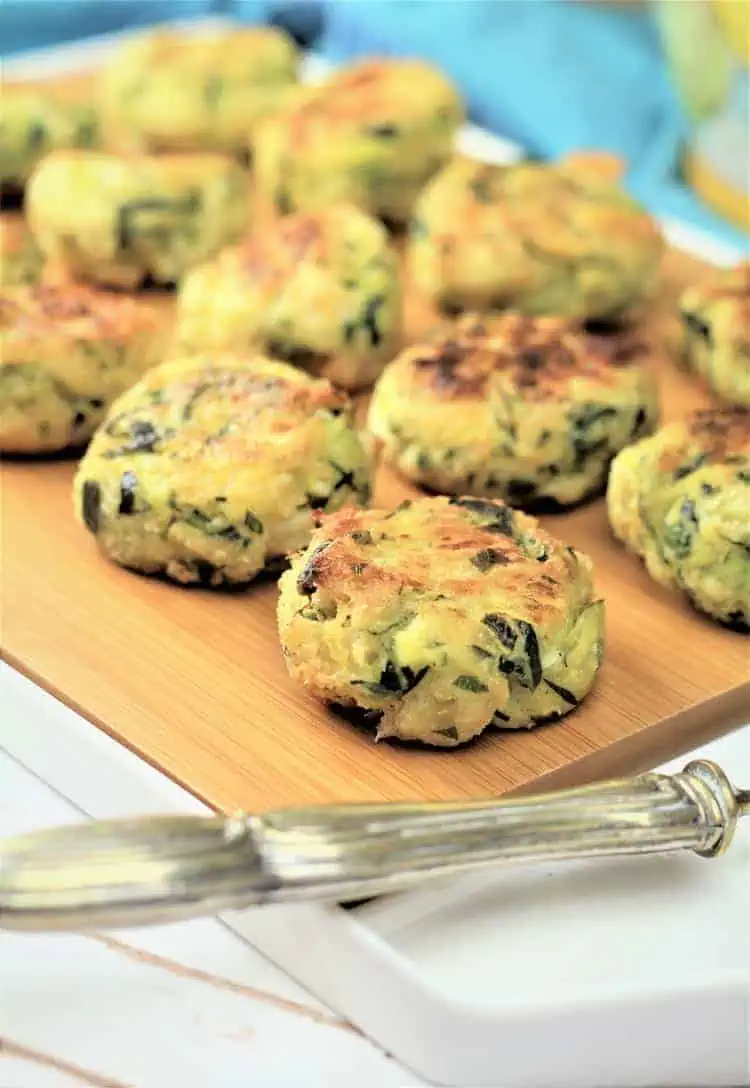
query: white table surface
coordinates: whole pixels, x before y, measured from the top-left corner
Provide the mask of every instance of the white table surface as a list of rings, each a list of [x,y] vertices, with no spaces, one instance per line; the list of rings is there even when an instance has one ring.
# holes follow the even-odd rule
[[[0,933],[0,1088],[241,1088],[351,1088],[355,1072],[357,1088],[397,1088],[426,1083],[405,1070],[330,1011],[216,919],[106,936],[43,936]],[[0,749],[0,837],[82,818],[76,807]]]
[[[0,934],[0,1088],[69,1088],[73,1085],[119,1088],[238,1088],[400,1088],[428,1083],[399,1064],[285,974],[219,919],[97,936]],[[56,700],[0,662],[0,837],[87,818],[60,783],[94,777],[99,791],[96,752],[99,745],[120,751],[137,774],[118,781],[116,809],[143,810],[139,784],[157,774]],[[734,770],[744,775],[750,765],[743,758]],[[329,954],[335,957],[338,942],[329,942]]]

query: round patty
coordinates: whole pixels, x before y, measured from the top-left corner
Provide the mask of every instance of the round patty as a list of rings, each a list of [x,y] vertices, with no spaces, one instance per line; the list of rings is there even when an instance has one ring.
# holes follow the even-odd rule
[[[467,309],[514,309],[530,314],[601,317],[616,314],[647,296],[653,289],[663,248],[662,237],[650,217],[615,184],[595,169],[587,175],[577,164],[553,166],[529,163],[501,167],[458,156],[431,181],[418,200],[411,225],[408,258],[414,284],[434,303],[450,314]]]
[[[217,585],[251,581],[267,564],[306,544],[319,510],[334,510],[348,502],[369,502],[371,482],[371,459],[355,428],[347,398],[321,379],[317,381],[287,365],[256,356],[217,355],[170,361],[154,369],[115,403],[80,464],[75,483],[75,510],[104,553],[123,566],[150,573],[162,572],[178,582]]]
[[[714,392],[728,402],[750,407],[750,261],[729,270],[717,271],[713,278],[700,286],[694,286],[685,291],[680,301],[680,316],[683,332],[683,360],[688,368],[703,377]]]
[[[279,112],[257,128],[256,165],[258,187],[265,200],[283,215],[293,210],[314,210],[342,202],[352,203],[374,215],[399,223],[407,220],[419,190],[448,157],[456,130],[463,120],[463,107],[454,86],[439,72],[427,64],[412,60],[366,60],[340,69],[324,83],[298,89]]]
[[[101,85],[103,112],[109,135],[120,145],[156,151],[191,151],[214,150],[236,153],[247,152],[256,121],[274,110],[297,77],[298,53],[293,41],[280,29],[251,27],[217,31],[197,37],[159,30],[137,37],[120,46],[103,70]]]
[[[381,225],[355,208],[341,206],[317,213],[299,213],[259,227],[246,241],[221,253],[217,259],[190,272],[181,286],[178,308],[178,338],[183,351],[223,348],[242,350],[251,346],[321,375],[349,390],[370,385],[399,347],[401,299],[398,265]]]
[[[0,290],[0,450],[7,452],[50,452],[85,443],[99,424],[112,401],[162,358],[169,333],[166,320],[151,303],[83,286],[21,286]]]
[[[497,502],[464,498],[432,498],[403,503],[392,512],[347,510],[327,518],[281,580],[278,612],[281,643],[290,673],[321,699],[371,712],[379,719],[377,737],[394,737],[448,748],[470,739],[490,725],[511,728],[527,727],[561,717],[575,707],[591,688],[603,655],[604,603],[595,597],[590,560],[543,531],[536,520]]]
[[[121,156],[100,152],[56,152],[45,159],[32,177],[27,194],[27,215],[36,239],[46,256],[65,264],[72,276],[112,286],[133,288],[146,281],[168,285],[178,280],[187,269],[211,257],[225,245],[237,239],[245,228],[247,216],[246,178],[242,169],[232,160],[219,155]]]
[[[508,314],[485,319],[467,316],[428,343],[409,347],[384,371],[373,394],[369,414],[369,428],[383,443],[384,458],[411,481],[440,492],[501,497],[515,506],[570,505],[603,491],[612,457],[627,444],[652,430],[658,417],[657,386],[647,364],[649,348],[634,329],[591,323],[590,330],[567,319]]]
[[[4,212],[0,217],[0,285],[5,287],[37,283],[41,275],[44,260],[22,215],[17,212]]]
[[[95,147],[99,139],[99,125],[95,108],[89,103],[63,100],[58,90],[49,94],[39,89],[4,87],[2,93],[2,113],[0,120],[0,188],[11,191],[22,191],[33,170],[45,155],[56,149]]]
[[[609,518],[615,535],[644,560],[649,574],[659,583],[683,591],[695,607],[721,621],[747,628],[750,623],[750,410],[742,408],[701,411],[689,419],[664,425],[656,434],[621,452],[613,463],[608,491]]]

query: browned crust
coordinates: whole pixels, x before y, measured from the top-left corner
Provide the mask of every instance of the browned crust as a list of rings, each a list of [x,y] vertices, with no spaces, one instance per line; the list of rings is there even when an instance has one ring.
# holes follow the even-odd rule
[[[252,235],[235,250],[240,268],[246,277],[259,283],[284,279],[302,260],[325,265],[329,259],[330,237],[330,222],[325,214],[313,213],[296,213],[270,224],[265,230],[261,229]]]
[[[627,200],[624,193],[616,184],[596,172],[588,174],[560,166],[523,163],[510,165],[491,164],[464,157],[465,170],[453,194],[453,212],[460,227],[431,228],[433,243],[445,252],[456,245],[460,236],[472,236],[481,230],[490,207],[494,231],[524,240],[525,245],[537,249],[540,261],[576,260],[591,250],[606,256],[609,249],[616,263],[618,251],[652,247],[656,260],[664,245],[659,230],[649,215],[635,204]],[[445,184],[457,184],[453,176]],[[601,245],[604,237],[609,245]]]
[[[415,74],[428,72],[445,80],[438,70],[421,61],[408,58],[391,59],[375,58],[362,61],[346,67],[318,87],[305,89],[300,96],[292,101],[284,114],[289,126],[290,135],[296,147],[320,135],[323,129],[358,127],[369,122],[376,123],[394,109],[394,102],[389,92],[393,75],[412,68]],[[394,122],[398,123],[399,117],[393,117]]]
[[[691,316],[697,316],[706,322],[709,343],[722,343],[729,344],[742,353],[750,353],[750,262],[744,262],[736,267],[718,272],[704,283],[689,288],[682,296],[681,307],[684,322],[689,330]],[[750,358],[745,363],[750,367]]]
[[[347,508],[322,518],[297,577],[297,590],[303,597],[319,593],[337,600],[378,601],[404,592],[460,598],[477,595],[492,599],[493,590],[523,600],[524,614],[538,624],[557,616],[565,604],[560,586],[568,583],[578,559],[575,553],[546,533],[535,520],[496,501],[440,498],[422,499],[410,505],[418,517],[400,518],[401,507],[393,512]],[[530,538],[544,553],[543,561],[522,545],[523,538]],[[425,548],[409,548],[416,531],[422,532]],[[482,570],[474,562],[480,553],[489,559]],[[512,525],[512,533],[498,529],[498,524]]]
[[[676,443],[664,449],[659,462],[660,471],[668,472],[682,464],[688,451],[698,449],[709,463],[721,464],[734,455],[750,456],[750,408],[739,406],[698,411],[687,421],[683,442]]]
[[[690,434],[704,442],[707,448],[717,458],[745,450],[750,442],[750,407],[737,406],[718,409],[709,409],[697,412],[690,420],[689,428]]]
[[[615,385],[618,370],[644,364],[648,358],[650,347],[636,328],[627,326],[585,325],[559,318],[538,318],[509,314],[490,318],[464,317],[453,329],[441,332],[432,343],[409,348],[401,357],[400,364],[411,368],[415,384],[443,400],[482,396],[490,378],[503,372],[523,397],[540,400],[560,398],[574,378],[583,377],[604,387]]]
[[[0,332],[10,331],[20,336],[74,335],[76,339],[118,338],[128,336],[136,329],[155,327],[160,321],[154,307],[133,298],[82,285],[68,283],[59,285],[45,284],[7,288],[0,292]]]
[[[3,212],[0,216],[0,260],[19,255],[28,244],[30,232],[22,214],[17,212]]]
[[[702,304],[709,304],[713,301],[728,298],[746,302],[750,314],[750,262],[743,262],[736,267],[718,272],[709,280],[688,290],[691,297]]]
[[[331,386],[327,381],[293,382],[281,376],[261,373],[254,369],[252,357],[243,362],[233,355],[224,359],[218,356],[184,368],[179,374],[172,373],[166,380],[160,367],[146,376],[146,388],[152,392],[158,390],[165,393],[165,404],[178,392],[181,396],[210,387],[210,396],[235,410],[245,405],[252,415],[265,408],[286,409],[290,412],[289,419],[279,417],[279,430],[285,430],[296,425],[299,414],[310,413],[321,409],[334,410],[347,410],[350,402],[345,394]]]

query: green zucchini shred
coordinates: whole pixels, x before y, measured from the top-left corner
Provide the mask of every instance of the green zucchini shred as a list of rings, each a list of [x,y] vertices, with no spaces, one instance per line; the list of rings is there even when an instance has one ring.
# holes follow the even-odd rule
[[[458,741],[460,737],[458,729],[455,725],[436,729],[435,728],[434,733],[447,739]]]
[[[467,674],[463,674],[458,676],[453,682],[456,687],[462,690],[473,693],[480,693],[489,691],[489,687],[475,676]]]
[[[508,561],[505,553],[495,548],[487,548],[481,550],[470,558],[470,562],[482,573],[486,573],[496,565],[504,565]]]

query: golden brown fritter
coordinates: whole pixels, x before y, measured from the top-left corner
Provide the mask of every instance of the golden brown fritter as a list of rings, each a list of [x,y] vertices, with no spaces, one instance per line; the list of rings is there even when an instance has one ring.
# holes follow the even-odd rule
[[[595,597],[589,559],[554,539],[532,518],[498,502],[466,498],[432,498],[403,503],[393,511],[344,511],[326,518],[280,581],[279,626],[282,647],[290,673],[321,699],[375,713],[379,735],[449,747],[470,739],[490,725],[512,728],[526,727],[567,714],[589,691],[599,667],[603,648],[604,604]]]
[[[223,151],[234,154],[246,152],[252,141],[252,131],[259,120],[275,110],[297,78],[298,52],[292,40],[280,29],[269,27],[239,27],[191,36],[160,29],[141,35],[119,46],[102,72],[101,89],[104,117],[110,137],[117,145],[155,151]]]
[[[621,452],[613,463],[608,491],[609,518],[615,535],[644,560],[649,574],[659,583],[682,591],[698,609],[721,621],[743,628],[750,627],[750,409],[740,407],[702,411],[689,418],[668,424],[652,436]]]
[[[300,88],[292,94],[281,110],[257,128],[255,165],[259,190],[269,205],[274,205],[282,215],[294,210],[315,210],[346,201],[373,215],[399,223],[407,221],[420,189],[449,156],[455,133],[464,118],[459,94],[443,74],[422,61],[399,59],[368,59],[339,69],[323,83]]]
[[[710,388],[725,401],[750,407],[750,261],[731,269],[718,271],[707,283],[687,288],[680,301],[680,316],[683,332],[683,359],[687,367],[704,378]]]
[[[3,86],[2,91],[2,112],[0,122],[0,188],[14,192],[22,190],[37,164],[50,152],[59,149],[96,147],[99,141],[99,121],[93,103],[65,99],[56,87],[53,92],[38,88]]]
[[[496,496],[522,508],[552,504],[568,506],[600,492],[605,486],[610,460],[622,447],[651,431],[658,417],[657,386],[649,368],[650,347],[634,327],[592,323],[588,328],[568,319],[507,314],[488,318],[466,316],[428,343],[408,347],[383,373],[373,393],[368,427],[383,443],[383,456],[411,481],[442,493]]]
[[[410,231],[409,262],[414,284],[444,311],[514,309],[530,314],[554,314],[578,317],[600,317],[616,314],[648,296],[654,288],[663,248],[662,237],[650,216],[601,172],[592,170],[589,177],[576,165],[524,163],[502,167],[459,156],[448,164],[425,188],[416,205]]]
[[[241,235],[247,223],[246,175],[229,157],[207,154],[148,156],[122,156],[99,152],[70,151],[52,153],[41,163],[31,179],[27,195],[27,217],[39,245],[46,257],[65,265],[72,276],[115,287],[134,288],[146,281],[167,285],[177,280],[191,267],[204,261]]]
[[[161,572],[178,582],[216,585],[251,581],[262,569],[308,541],[318,510],[334,510],[347,502],[369,501],[372,470],[369,449],[360,441],[346,397],[321,380],[316,381],[292,367],[257,356],[217,354],[164,362],[115,402],[80,464],[75,485],[75,510],[105,554],[123,566],[149,573]]]
[[[36,283],[40,279],[43,262],[43,258],[21,213],[17,212],[3,212],[0,216],[0,285],[5,287]]]
[[[401,293],[397,259],[380,224],[355,208],[342,205],[315,213],[300,213],[259,226],[243,243],[223,251],[217,259],[191,271],[181,286],[178,308],[178,340],[182,351],[222,348],[241,350],[253,347],[269,355],[295,363],[348,389],[369,386],[398,348],[401,319]]]
[[[170,331],[166,317],[149,302],[78,285],[56,286],[22,286],[0,290],[0,450],[7,452],[51,452],[82,444],[89,438],[103,418],[111,402],[140,377],[143,372],[161,360]]]

